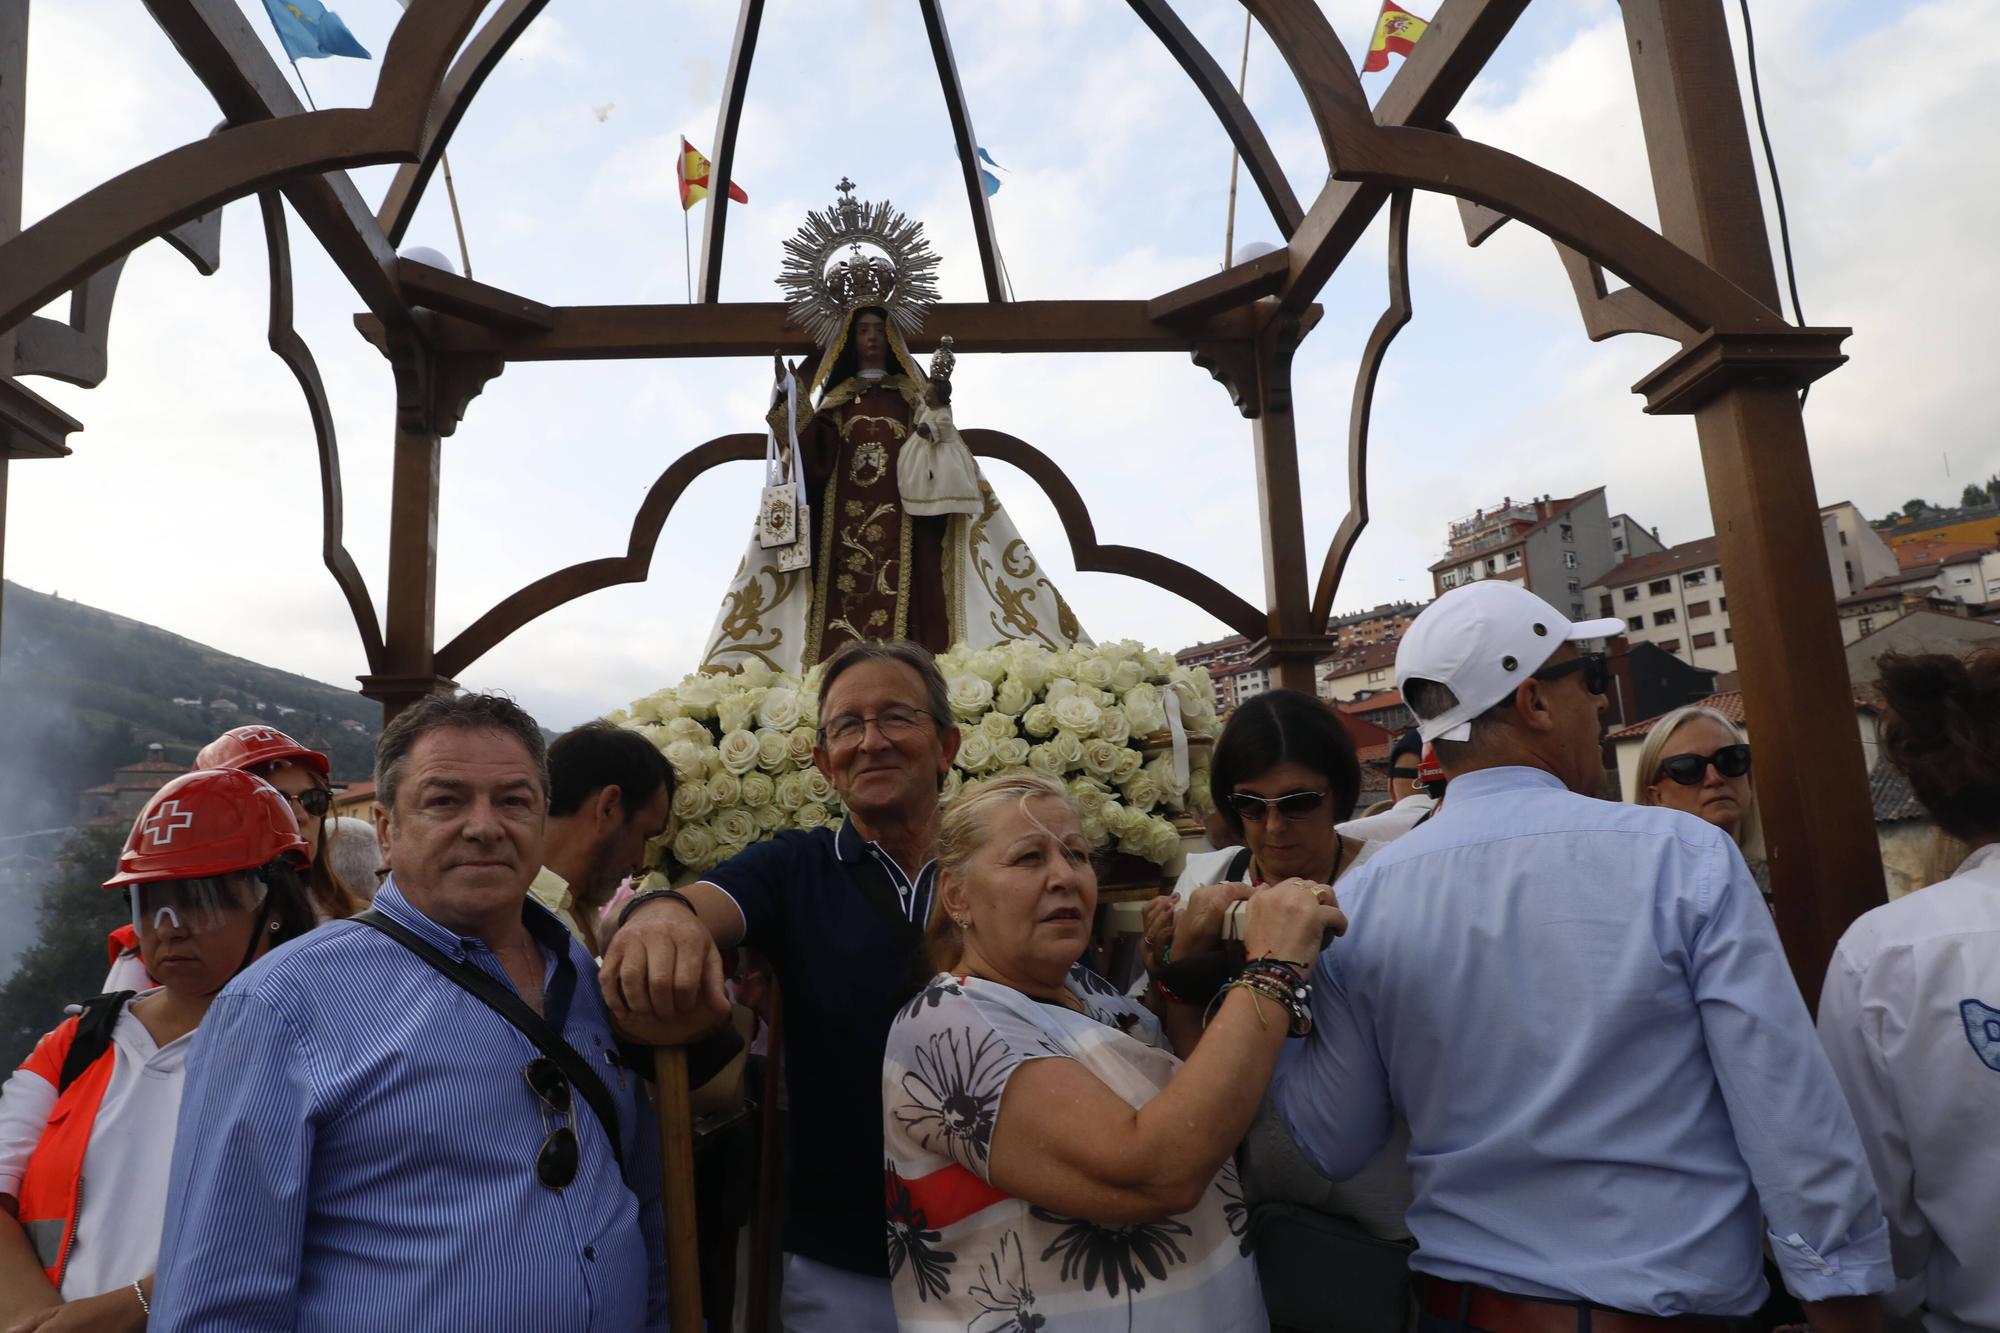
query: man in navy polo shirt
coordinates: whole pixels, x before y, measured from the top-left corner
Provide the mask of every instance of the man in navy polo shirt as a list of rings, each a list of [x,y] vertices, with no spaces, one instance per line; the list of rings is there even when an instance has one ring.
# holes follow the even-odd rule
[[[856,641],[845,645],[822,665],[815,763],[839,794],[849,818],[838,830],[788,831],[750,847],[678,895],[635,900],[605,957],[600,980],[614,1014],[656,1018],[698,1009],[726,1011],[718,949],[746,943],[772,960],[783,990],[787,1032],[785,1070],[790,1109],[790,1209],[784,1235],[785,1267],[782,1324],[791,1333],[855,1333],[896,1328],[888,1280],[879,1076],[890,1020],[921,983],[920,950],[934,887],[940,788],[961,743],[941,676],[928,650],[909,642]]]

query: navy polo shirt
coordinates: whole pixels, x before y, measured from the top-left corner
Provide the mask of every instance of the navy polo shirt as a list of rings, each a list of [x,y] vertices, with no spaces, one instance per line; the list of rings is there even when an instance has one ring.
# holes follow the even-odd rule
[[[844,822],[839,830],[785,831],[747,848],[702,877],[731,896],[744,916],[744,943],[765,955],[776,969],[784,1005],[784,1070],[790,1110],[790,1208],[784,1234],[784,1249],[858,1274],[887,1278],[881,1078],[887,1035],[893,1017],[920,987],[923,970],[916,956],[936,881],[934,860],[912,882],[888,855]],[[900,927],[867,898],[848,867],[872,857],[895,889],[905,923]]]

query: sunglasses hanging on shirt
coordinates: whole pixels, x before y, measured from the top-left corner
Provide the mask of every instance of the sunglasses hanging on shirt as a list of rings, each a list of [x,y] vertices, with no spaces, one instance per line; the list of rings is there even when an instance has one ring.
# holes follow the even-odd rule
[[[575,1181],[580,1166],[580,1149],[576,1132],[569,1123],[558,1123],[547,1135],[536,1156],[535,1169],[539,1182],[551,1190],[560,1192]],[[523,1077],[544,1108],[544,1126],[549,1112],[564,1120],[571,1118],[572,1101],[570,1084],[559,1065],[549,1057],[539,1057],[523,1068]]]

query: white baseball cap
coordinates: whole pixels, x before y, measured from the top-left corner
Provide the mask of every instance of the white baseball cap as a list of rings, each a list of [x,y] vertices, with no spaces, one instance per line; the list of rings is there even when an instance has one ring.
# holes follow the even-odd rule
[[[1567,642],[1600,639],[1624,632],[1625,622],[1616,618],[1571,622],[1538,596],[1508,579],[1484,579],[1444,593],[1419,615],[1402,637],[1396,659],[1396,680],[1400,690],[1412,679],[1431,680],[1449,687],[1459,702],[1435,718],[1419,719],[1419,731],[1425,742],[1469,740],[1471,720],[1506,698]]]

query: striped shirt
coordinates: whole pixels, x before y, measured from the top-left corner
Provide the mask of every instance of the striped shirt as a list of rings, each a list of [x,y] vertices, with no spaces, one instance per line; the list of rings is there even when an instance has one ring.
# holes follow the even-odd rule
[[[533,1165],[554,1118],[521,1076],[540,1051],[513,1026],[388,937],[360,923],[334,922],[268,955],[224,988],[195,1036],[176,1140],[152,1317],[153,1332],[473,1328],[619,1331],[667,1327],[657,1156],[633,1078],[609,1064],[615,1045],[589,956],[542,907],[524,902],[524,922],[545,953],[545,1016],[604,1076],[614,1095],[629,1170],[622,1179],[607,1136],[580,1095],[569,1113],[582,1145],[577,1180],[560,1193],[539,1183]],[[374,906],[455,958],[467,959],[510,986],[505,970],[483,942],[451,933],[416,911],[390,879]]]

